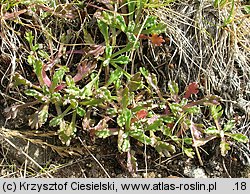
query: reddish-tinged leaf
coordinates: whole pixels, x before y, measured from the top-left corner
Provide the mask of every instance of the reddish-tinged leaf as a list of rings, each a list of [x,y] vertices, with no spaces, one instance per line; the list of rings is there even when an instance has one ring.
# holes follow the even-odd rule
[[[44,67],[43,66],[42,73],[42,77],[44,84],[48,86],[49,88],[51,85],[51,81],[47,75]]]
[[[148,113],[147,111],[143,109],[144,110],[141,110],[136,113],[136,117],[139,119],[142,119],[146,117]]]
[[[184,98],[188,99],[192,94],[197,94],[199,92],[198,87],[198,83],[197,82],[194,82],[190,83],[186,90],[184,97]]]
[[[88,54],[93,55],[95,56],[93,57],[97,57],[103,54],[105,49],[105,46],[101,45],[94,45],[93,47],[92,45],[92,50],[89,51]]]
[[[161,44],[165,42],[165,41],[162,36],[158,36],[157,34],[152,34],[151,38],[150,36],[149,38],[154,45],[156,46],[160,46],[163,45]]]
[[[147,111],[143,109],[144,110],[141,110],[136,113],[136,117],[131,119],[131,123],[137,122],[137,121],[141,119],[146,118],[146,117],[148,114],[148,112]]]
[[[92,70],[96,68],[96,62],[91,62],[87,60],[85,60],[80,64],[79,64],[77,68],[78,70],[77,74],[73,77],[74,82],[78,82],[79,81],[88,75],[92,72]]]
[[[61,84],[57,86],[56,87],[54,90],[56,92],[61,90],[67,86],[65,84]]]
[[[139,37],[139,39],[149,39],[149,36],[142,34],[140,34]]]

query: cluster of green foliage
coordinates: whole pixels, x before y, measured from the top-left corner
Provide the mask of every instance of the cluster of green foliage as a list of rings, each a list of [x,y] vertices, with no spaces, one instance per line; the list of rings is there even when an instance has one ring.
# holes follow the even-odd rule
[[[56,65],[49,69],[42,61],[49,61],[49,54],[40,49],[40,45],[35,42],[34,35],[30,30],[26,32],[25,37],[30,49],[30,53],[27,59],[28,64],[32,67],[39,83],[39,86],[17,73],[14,77],[14,86],[26,85],[25,94],[35,98],[34,104],[40,105],[38,109],[30,118],[29,124],[33,128],[38,129],[48,121],[51,127],[58,127],[58,136],[62,143],[69,146],[71,141],[76,135],[77,118],[82,119],[84,129],[88,131],[91,137],[106,138],[112,136],[117,136],[117,146],[120,153],[127,153],[127,164],[131,172],[136,172],[136,160],[131,143],[131,139],[135,139],[145,145],[152,146],[162,156],[170,157],[179,148],[189,157],[193,158],[196,152],[199,158],[199,147],[214,139],[220,139],[220,147],[222,156],[226,155],[232,141],[247,143],[247,137],[241,134],[232,132],[235,125],[233,120],[223,123],[220,119],[223,113],[219,96],[206,96],[196,101],[190,100],[190,96],[198,93],[198,83],[191,83],[182,95],[176,82],[168,81],[168,94],[163,95],[158,87],[157,76],[142,67],[132,75],[124,68],[131,64],[133,52],[140,47],[140,34],[148,35],[164,33],[166,27],[154,16],[147,16],[143,18],[143,8],[150,3],[146,1],[136,1],[126,0],[128,14],[111,11],[103,11],[97,16],[97,21],[100,32],[103,36],[106,45],[97,47],[102,50],[97,57],[98,64],[93,65],[87,60],[78,65],[78,74],[73,77],[68,67]],[[117,37],[121,34],[126,38],[126,45],[117,49]],[[205,126],[203,121],[205,114],[204,108],[210,110],[205,117],[215,125]],[[108,79],[103,81],[102,77],[108,69]],[[94,110],[98,110],[98,118],[93,114]],[[78,82],[84,79],[86,83],[84,85]]]

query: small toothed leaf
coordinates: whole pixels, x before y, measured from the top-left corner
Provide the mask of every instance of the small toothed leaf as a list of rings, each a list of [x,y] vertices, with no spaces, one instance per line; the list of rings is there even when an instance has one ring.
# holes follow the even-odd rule
[[[165,41],[162,36],[160,36],[156,34],[152,34],[151,38],[150,36],[149,38],[153,45],[157,46],[161,46],[162,44],[162,43],[166,42]]]
[[[197,94],[199,92],[198,87],[198,83],[197,82],[193,82],[189,84],[185,92],[184,98],[188,99],[186,98],[188,98],[193,94]]]
[[[77,114],[81,117],[83,117],[86,113],[86,112],[82,107],[78,106],[76,109]]]
[[[233,120],[229,120],[224,126],[223,130],[226,132],[227,131],[231,131],[235,125],[235,121]]]
[[[174,146],[166,142],[161,141],[157,141],[157,142],[154,146],[156,150],[157,150],[160,155],[164,157],[164,156],[168,157],[172,156],[170,155],[176,152],[176,151]]]
[[[192,148],[183,148],[184,153],[190,158],[194,158],[195,153],[194,152]]]
[[[51,126],[55,127],[59,125],[60,125],[60,124],[63,120],[63,119],[60,115],[50,120],[49,126]]]
[[[72,122],[69,124],[66,123],[66,121],[62,120],[62,122],[60,122],[60,129],[58,131],[58,136],[62,143],[67,145],[68,147],[70,144],[70,142],[76,131],[76,128],[74,123]]]
[[[212,105],[211,107],[210,105],[211,114],[213,118],[217,120],[218,119],[222,116],[223,112],[222,106],[220,105],[216,106],[218,105]]]

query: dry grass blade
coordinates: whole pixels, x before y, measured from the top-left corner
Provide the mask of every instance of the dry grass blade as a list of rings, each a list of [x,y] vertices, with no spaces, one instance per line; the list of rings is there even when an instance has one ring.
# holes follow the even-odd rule
[[[36,166],[47,175],[51,178],[53,178],[53,176],[44,170],[45,169],[41,166],[32,158],[26,153],[15,145],[15,144],[5,137],[2,136],[2,134],[0,134],[8,144],[12,146],[12,147],[20,152]]]

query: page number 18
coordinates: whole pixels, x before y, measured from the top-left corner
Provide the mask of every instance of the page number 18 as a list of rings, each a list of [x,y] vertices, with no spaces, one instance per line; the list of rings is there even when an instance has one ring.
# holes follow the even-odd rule
[[[237,190],[246,190],[246,182],[237,182],[235,183],[236,189]]]

